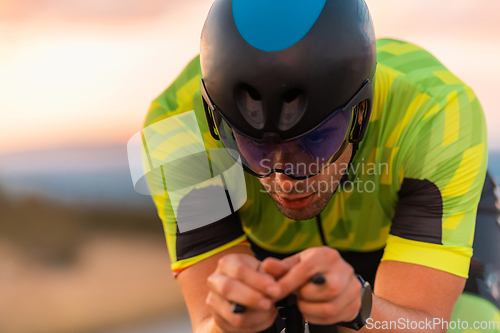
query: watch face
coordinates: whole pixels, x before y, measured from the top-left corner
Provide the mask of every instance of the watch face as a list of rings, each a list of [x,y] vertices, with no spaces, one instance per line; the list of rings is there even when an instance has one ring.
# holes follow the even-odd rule
[[[372,304],[372,289],[368,282],[364,282],[364,287],[362,299],[362,304],[360,313],[362,317],[363,318],[361,318],[363,326],[365,324],[367,319],[369,318],[371,314]]]

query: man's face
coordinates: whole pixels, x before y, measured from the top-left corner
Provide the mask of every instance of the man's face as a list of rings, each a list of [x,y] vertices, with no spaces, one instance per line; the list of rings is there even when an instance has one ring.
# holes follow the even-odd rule
[[[352,153],[352,144],[349,144],[346,150],[335,163],[326,168],[319,174],[304,180],[294,180],[281,173],[273,173],[268,177],[260,180],[282,214],[291,219],[298,220],[304,220],[312,218],[316,216],[325,208],[335,191],[349,163]]]

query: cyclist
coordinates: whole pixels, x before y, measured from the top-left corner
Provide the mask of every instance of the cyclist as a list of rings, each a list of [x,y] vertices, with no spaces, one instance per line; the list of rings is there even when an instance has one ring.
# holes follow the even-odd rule
[[[202,131],[206,147],[230,148],[238,152],[244,169],[248,200],[240,210],[219,221],[188,232],[179,232],[173,209],[187,209],[186,204],[173,207],[167,195],[152,195],[164,225],[174,273],[184,294],[195,332],[257,332],[270,328],[278,315],[274,303],[295,292],[300,311],[309,323],[323,325],[339,324],[338,331],[361,328],[366,322],[366,310],[371,300],[371,321],[376,322],[424,322],[437,318],[448,321],[468,279],[477,210],[486,173],[486,130],[483,111],[473,91],[430,54],[416,45],[393,39],[376,40],[369,12],[363,0],[340,0],[288,1],[286,6],[278,0],[215,0],[202,32],[200,57],[196,57],[169,88],[154,101],[145,123],[146,127],[166,118],[194,110]],[[470,290],[489,298],[491,302],[481,303],[482,315],[491,320],[499,315],[493,304],[499,297],[492,292],[494,283],[486,284],[479,258],[471,271]],[[489,226],[485,234],[496,234],[495,210],[486,218]],[[492,257],[489,272],[500,269],[497,256]],[[491,199],[493,186],[489,180],[484,197]],[[320,285],[309,282],[318,274],[325,278]],[[441,327],[425,327],[420,331],[444,331]],[[238,313],[236,304],[244,305],[247,311]],[[374,286],[373,295],[365,283],[365,279]],[[397,326],[390,331],[408,330]],[[162,178],[148,181],[166,182]]]

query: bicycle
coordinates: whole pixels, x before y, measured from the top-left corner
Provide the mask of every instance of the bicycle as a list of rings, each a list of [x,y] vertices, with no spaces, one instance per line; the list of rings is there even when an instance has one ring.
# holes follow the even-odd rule
[[[285,321],[285,328],[280,333],[337,333],[336,324],[328,325],[318,325],[306,323],[297,305],[297,297],[293,294],[276,303],[280,318]],[[316,274],[311,280],[312,283],[320,285],[326,282],[325,278],[320,274]],[[236,313],[242,313],[246,311],[246,307],[235,303],[233,310]],[[258,333],[279,333],[278,330],[274,325],[269,328]]]

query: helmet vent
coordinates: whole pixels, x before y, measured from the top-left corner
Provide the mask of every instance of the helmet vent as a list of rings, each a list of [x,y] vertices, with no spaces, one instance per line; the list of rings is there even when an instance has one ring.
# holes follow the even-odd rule
[[[307,99],[305,94],[302,90],[298,89],[294,89],[287,92],[283,95],[283,102],[282,111],[279,119],[278,128],[283,131],[288,130],[298,123],[304,114],[307,107]]]
[[[258,91],[249,85],[243,84],[238,88],[236,95],[236,99],[237,105],[240,111],[247,122],[251,124],[254,128],[258,129],[262,129],[264,126],[264,115],[261,95],[260,95]]]

